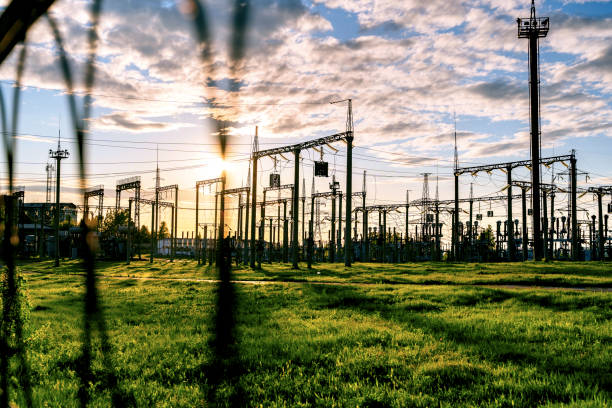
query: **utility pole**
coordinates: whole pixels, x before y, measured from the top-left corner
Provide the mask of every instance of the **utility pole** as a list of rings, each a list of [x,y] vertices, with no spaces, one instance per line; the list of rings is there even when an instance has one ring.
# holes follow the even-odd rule
[[[597,194],[598,206],[598,246],[598,259],[603,262],[604,259],[604,232],[602,204],[602,192],[601,188]]]
[[[570,184],[571,224],[571,257],[573,261],[578,261],[580,257],[580,250],[578,233],[577,210],[577,175],[576,160],[574,151],[572,149],[572,157],[570,160]]]
[[[307,257],[308,269],[312,269],[312,262],[314,246],[314,230],[313,219],[315,211],[315,200],[314,202],[315,185],[314,172],[313,174],[311,192],[310,218],[309,223],[309,235],[307,247]]]
[[[516,254],[513,225],[512,190],[512,167],[508,166],[506,170],[507,172],[507,181],[508,185],[507,194],[508,199],[507,200],[507,239],[508,261],[514,261]]]
[[[458,262],[459,258],[459,174],[457,173],[459,166],[458,151],[457,147],[456,114],[454,113],[454,184],[454,215],[453,217],[454,221],[452,224],[452,237],[453,247],[451,252],[453,255],[453,260]]]
[[[131,225],[132,203],[132,199],[129,200],[128,218],[127,227],[128,229],[127,234],[128,240],[127,238],[126,253],[126,264],[129,265],[131,260],[131,244],[132,236],[131,229],[132,231]]]
[[[473,243],[473,235],[474,237],[473,228],[473,205],[474,201],[473,200],[473,183],[470,183],[469,212],[469,217],[468,232],[469,236],[468,241],[470,256],[472,255]]]
[[[528,237],[527,219],[526,198],[526,187],[522,186],[521,189],[522,213],[522,245],[523,261],[528,261],[528,242],[529,244]]]
[[[200,185],[196,184],[195,195],[196,202],[195,221],[195,241],[194,239],[195,245],[195,255],[197,259],[197,264],[200,265],[201,258],[200,255],[200,250],[199,227],[199,186]],[[248,207],[247,210],[248,212]]]
[[[330,235],[329,250],[329,260],[331,263],[335,262],[336,228],[335,230],[336,212],[336,197],[337,191],[339,184],[335,179],[335,174],[332,179],[332,183],[329,186],[332,192],[332,197],[331,204],[332,202],[331,217]]]
[[[362,200],[363,219],[362,226],[363,230],[362,233],[363,251],[362,258],[362,262],[367,262],[369,260],[367,255],[369,251],[368,236],[368,213],[366,207],[366,172],[364,169],[363,176],[363,180],[362,189],[363,193]]]
[[[532,167],[531,171],[532,181],[533,238],[534,242],[534,260],[542,260],[543,250],[541,230],[540,191],[540,124],[539,69],[538,65],[539,57],[538,40],[547,36],[549,29],[549,17],[536,17],[534,0],[532,1],[530,18],[518,18],[518,38],[527,38],[529,41],[529,59],[530,73],[529,77],[530,87],[530,106],[531,128],[531,153]]]
[[[249,225],[250,227],[249,221],[250,201],[249,190],[246,194],[246,203],[244,211],[245,213],[245,221],[244,228],[245,230],[243,244],[244,245],[243,252],[243,265],[249,263]],[[246,185],[250,187],[251,185],[251,164],[249,160],[249,166]]]
[[[542,205],[543,203],[542,212],[543,218],[542,216],[543,248],[544,248],[543,253],[544,258],[547,262],[549,260],[548,255],[548,230],[547,207],[547,195],[548,189],[542,189]]]
[[[56,160],[56,191],[55,226],[55,247],[56,251],[55,256],[55,267],[59,267],[60,263],[59,261],[60,257],[59,231],[60,213],[60,172],[61,160],[68,158],[69,154],[68,150],[61,150],[60,145],[59,139],[56,152],[51,149],[49,151],[49,157]],[[59,138],[59,132],[58,134],[58,140]]]
[[[302,251],[304,251],[305,245],[306,236],[305,227],[305,222],[306,194],[305,182],[305,178],[303,176],[302,189],[302,195],[301,199],[302,203],[302,243]]]
[[[178,193],[179,189],[177,184],[176,186],[175,192],[175,200],[173,210],[173,233],[171,237],[171,242],[172,248],[171,259],[173,260],[176,254],[177,233],[178,231]]]
[[[250,264],[251,268],[255,268],[256,263],[255,262],[257,253],[255,241],[256,237],[256,205],[257,183],[257,169],[258,157],[254,154],[259,150],[258,143],[258,128],[256,125],[254,139],[252,151],[252,165],[253,169],[252,186],[251,193],[252,197],[251,204],[251,225]]]
[[[296,149],[294,152],[295,165],[294,170],[294,184],[292,202],[292,216],[293,220],[292,239],[292,269],[298,269],[298,227],[299,219],[298,221],[299,211],[299,168],[300,150]]]
[[[340,191],[338,195],[338,220],[337,241],[337,250],[338,256],[341,256],[342,244],[341,240],[342,238],[342,199],[343,195],[341,191]]]
[[[406,260],[408,260],[408,248],[409,228],[409,206],[410,208],[409,192],[412,190],[406,190],[406,197],[405,218],[405,240]]]
[[[159,197],[160,179],[160,175],[158,161],[158,148],[157,146],[156,165],[156,176],[155,180],[156,184],[154,200],[155,200],[154,207],[155,207],[154,214],[155,215],[154,230],[152,233],[154,237],[153,242],[154,246],[152,249],[152,256],[155,256],[157,252],[157,233],[159,226]]]
[[[555,207],[554,209],[555,202],[556,190],[554,187],[551,189],[550,200],[550,219],[549,226],[550,224],[548,235],[549,248],[547,249],[549,252],[549,258],[554,258],[555,246],[554,234],[555,228]]]
[[[386,263],[386,246],[388,236],[387,235],[387,224],[386,220],[387,210],[383,208],[382,212],[382,216],[383,218],[381,231],[382,233],[382,263]]]
[[[151,265],[154,261],[155,247],[155,230],[154,232],[155,226],[155,200],[151,205],[151,212],[152,210],[151,219],[151,240],[150,257],[150,261]]]
[[[441,257],[440,237],[439,230],[439,201],[440,200],[436,199],[435,204],[435,261],[440,262],[442,258]]]

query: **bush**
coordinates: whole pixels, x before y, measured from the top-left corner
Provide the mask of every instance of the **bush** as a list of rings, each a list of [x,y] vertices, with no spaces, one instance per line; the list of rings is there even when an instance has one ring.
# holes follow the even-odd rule
[[[2,320],[0,333],[6,334],[8,346],[13,350],[20,346],[17,343],[17,331],[19,323],[22,328],[22,341],[26,338],[25,330],[28,326],[31,308],[29,299],[26,288],[26,279],[19,273],[17,268],[15,272],[15,284],[14,291],[9,287],[8,276],[8,270],[5,266],[2,270],[1,291],[0,307],[2,315]]]

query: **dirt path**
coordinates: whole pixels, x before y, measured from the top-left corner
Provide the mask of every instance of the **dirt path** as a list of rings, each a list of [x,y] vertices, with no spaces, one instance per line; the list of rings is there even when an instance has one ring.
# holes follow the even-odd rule
[[[612,287],[579,287],[557,286],[546,286],[514,284],[494,284],[446,283],[433,284],[427,283],[391,283],[357,282],[319,281],[277,280],[232,280],[231,282],[235,284],[256,285],[288,284],[299,285],[355,286],[360,287],[369,287],[379,285],[406,286],[467,286],[502,289],[533,290],[567,291],[602,292],[612,292]],[[140,280],[184,282],[188,282],[207,283],[211,284],[220,283],[218,279],[196,278],[149,277],[144,277],[121,275],[98,275],[97,279],[126,280]],[[53,276],[84,276],[84,274],[59,275]],[[50,276],[47,274],[42,274],[33,272],[32,275]]]

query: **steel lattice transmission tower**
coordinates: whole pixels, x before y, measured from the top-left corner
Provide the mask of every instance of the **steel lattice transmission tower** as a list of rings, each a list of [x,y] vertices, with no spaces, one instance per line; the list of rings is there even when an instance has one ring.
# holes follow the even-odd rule
[[[53,164],[48,163],[45,168],[47,174],[46,185],[46,200],[45,200],[47,204],[51,202],[52,193],[53,187],[53,173],[55,170]]]
[[[346,190],[345,211],[346,217],[344,237],[345,261],[345,266],[350,267],[352,263],[352,239],[351,235],[352,201],[352,152],[354,136],[354,129],[352,103],[352,98],[331,102],[333,104],[344,102],[347,102],[346,132],[347,136],[345,140],[347,144],[347,161],[346,184]]]
[[[532,0],[530,18],[517,18],[518,30],[518,38],[525,38],[529,40],[529,66],[530,102],[531,140],[532,182],[533,233],[534,249],[534,260],[540,260],[543,255],[541,228],[540,193],[540,138],[541,134],[540,127],[539,72],[539,49],[538,44],[539,38],[543,38],[547,36],[549,29],[550,22],[548,17],[536,17],[534,0]]]
[[[422,209],[421,222],[423,230],[422,231],[422,236],[424,240],[427,233],[427,226],[429,210],[430,199],[429,194],[429,185],[428,180],[430,173],[422,173],[423,177],[422,200]]]
[[[253,141],[251,156],[251,162],[253,170],[251,194],[252,198],[251,219],[250,258],[249,262],[251,267],[254,268],[256,263],[256,230],[257,226],[256,217],[256,205],[255,205],[257,198],[257,170],[258,158],[255,153],[259,151],[258,130],[258,125],[255,128],[255,133]],[[263,230],[258,236],[260,239],[263,238]]]
[[[454,125],[454,190],[455,196],[454,209],[452,213],[452,229],[451,233],[452,239],[451,252],[453,259],[458,260],[459,258],[459,203],[458,199],[459,195],[459,183],[458,174],[459,164],[457,144],[457,136],[456,113],[453,113]]]

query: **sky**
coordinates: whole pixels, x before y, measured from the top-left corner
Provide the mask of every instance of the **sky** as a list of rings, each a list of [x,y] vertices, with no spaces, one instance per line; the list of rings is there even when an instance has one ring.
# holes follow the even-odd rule
[[[144,197],[152,197],[156,164],[158,160],[163,185],[180,184],[179,234],[194,229],[195,181],[219,176],[222,167],[228,168],[228,188],[243,186],[247,182],[248,155],[257,125],[261,149],[317,138],[345,130],[347,103],[329,104],[350,97],[353,103],[355,135],[353,191],[361,191],[365,170],[368,203],[398,203],[423,197],[423,173],[429,173],[429,196],[449,199],[453,197],[452,171],[455,132],[460,166],[529,159],[528,40],[517,38],[516,17],[529,17],[530,1],[521,0],[423,1],[413,0],[252,0],[244,58],[238,70],[230,70],[231,1],[205,1],[212,35],[212,67],[202,65],[187,1],[104,0],[99,29],[99,43],[87,155],[88,184],[105,186],[105,205],[114,205],[116,180],[141,175]],[[612,2],[575,0],[536,1],[537,15],[550,17],[550,33],[540,41],[542,156],[568,154],[575,148],[583,186],[612,184],[609,159],[612,148]],[[78,158],[56,46],[48,24],[43,18],[30,30],[17,129],[16,184],[25,186],[27,202],[44,200],[48,150],[57,147],[58,134],[71,157],[62,162],[62,201],[82,202],[78,179]],[[74,73],[77,96],[83,89],[83,69],[87,54],[86,30],[89,23],[89,1],[63,0],[51,7],[51,14],[58,22]],[[506,174],[496,173],[461,176],[460,195],[467,198],[472,183],[475,196],[503,194]],[[346,145],[340,143],[324,149],[323,158],[344,188]],[[6,101],[13,94],[18,48],[0,68],[0,82]],[[231,135],[226,160],[221,161],[212,116],[226,120]],[[300,167],[308,195],[311,189],[313,160],[320,160],[319,152],[303,151]],[[293,183],[293,162],[278,156],[277,167],[283,184]],[[543,180],[567,184],[564,166],[543,168]],[[274,165],[272,159],[261,159],[259,185],[265,185]],[[316,178],[315,191],[328,191],[330,179]],[[593,215],[592,195],[581,198],[581,206]],[[503,216],[503,203],[483,204]],[[515,178],[529,180],[528,169],[517,169]],[[201,199],[206,208],[213,208],[207,190]],[[6,190],[7,174],[5,161],[0,175]],[[568,204],[566,195],[558,196],[558,209]],[[391,221],[401,225],[402,215],[391,214]],[[521,215],[517,201],[515,218]],[[128,206],[125,194],[120,205]]]

